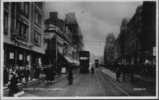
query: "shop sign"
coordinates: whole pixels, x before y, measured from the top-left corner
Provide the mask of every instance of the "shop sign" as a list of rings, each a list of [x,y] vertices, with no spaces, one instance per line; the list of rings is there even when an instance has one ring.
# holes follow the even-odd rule
[[[14,59],[14,53],[12,52],[10,52],[9,58],[12,59]]]
[[[87,60],[89,58],[87,57],[80,57],[80,60]]]
[[[19,60],[23,60],[23,55],[21,54],[19,54]]]
[[[27,61],[30,61],[30,55],[27,56]]]
[[[63,67],[62,66],[61,73],[66,73],[66,69],[67,68]]]

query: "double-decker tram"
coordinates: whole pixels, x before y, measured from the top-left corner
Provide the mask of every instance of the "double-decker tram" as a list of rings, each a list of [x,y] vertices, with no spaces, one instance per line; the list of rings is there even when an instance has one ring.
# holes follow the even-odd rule
[[[89,65],[90,55],[89,51],[80,51],[79,54],[80,68],[80,73],[89,73]]]

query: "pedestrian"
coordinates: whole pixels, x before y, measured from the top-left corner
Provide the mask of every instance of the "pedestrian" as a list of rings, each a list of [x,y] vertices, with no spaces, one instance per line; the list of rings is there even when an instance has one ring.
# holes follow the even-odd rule
[[[46,65],[43,70],[44,70],[45,76],[45,80],[47,83],[48,79],[47,68],[47,67]]]
[[[38,79],[40,74],[40,69],[38,65],[36,63],[35,68],[35,78]]]
[[[26,67],[27,69],[27,81],[31,80],[30,79],[30,73],[31,75],[30,71],[30,67],[29,62]]]
[[[27,66],[29,71],[29,76],[28,80],[31,80],[31,76],[32,78],[31,73],[31,66],[30,62]]]
[[[135,72],[134,68],[137,68],[135,67],[139,65],[134,66],[136,65],[135,64],[131,64],[130,67],[131,71],[130,69],[130,78],[132,83],[134,80],[134,70]]]
[[[71,85],[73,84],[73,76],[72,67],[70,67],[68,71],[68,84]]]
[[[9,77],[9,72],[7,66],[4,66],[4,71],[3,75],[4,73],[3,78],[4,85],[6,85],[8,83]]]
[[[51,73],[51,80],[52,82],[55,78],[55,75],[54,66],[52,65],[50,69]]]
[[[30,75],[29,69],[26,65],[25,70],[25,82],[28,82],[29,78],[29,73]]]
[[[22,72],[21,70],[22,79],[22,83],[25,83],[25,68],[26,67],[22,66]]]
[[[94,67],[92,65],[91,69],[91,73],[94,74],[95,70],[94,72]]]
[[[122,64],[121,70],[122,70],[123,77],[123,81],[127,80],[126,79],[126,72],[127,68],[126,70],[127,66],[126,64]]]
[[[116,80],[120,82],[120,73],[121,75],[120,65],[118,63],[117,65],[116,68],[117,66],[116,71]]]
[[[30,80],[33,80],[34,79],[35,71],[34,65],[31,65],[30,68]]]
[[[9,90],[9,96],[15,96],[13,95],[19,91],[17,84],[18,82],[18,77],[16,73],[13,71],[10,73],[10,78],[8,86]]]
[[[34,78],[37,79],[38,77],[38,71],[36,63],[34,66]]]
[[[48,79],[50,83],[52,80],[52,73],[51,66],[49,66],[48,71],[48,76],[49,78]]]
[[[18,72],[19,81],[21,84],[23,76],[22,66],[20,66],[18,71],[17,74]]]
[[[47,84],[50,80],[50,75],[51,77],[50,72],[49,64],[45,69],[45,73],[46,77],[45,77]]]

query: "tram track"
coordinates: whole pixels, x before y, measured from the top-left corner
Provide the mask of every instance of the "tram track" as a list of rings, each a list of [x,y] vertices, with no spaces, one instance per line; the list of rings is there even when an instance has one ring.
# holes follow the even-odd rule
[[[115,83],[109,78],[111,77],[109,77],[101,71],[98,69],[96,71],[96,75],[98,76],[98,80],[103,88],[104,88],[105,92],[105,95],[112,96],[130,96],[128,93]]]

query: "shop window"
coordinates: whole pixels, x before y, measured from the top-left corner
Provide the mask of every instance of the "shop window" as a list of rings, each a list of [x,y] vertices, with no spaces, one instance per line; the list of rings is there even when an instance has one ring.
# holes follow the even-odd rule
[[[4,12],[4,34],[7,35],[8,33],[8,13]]]

